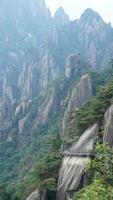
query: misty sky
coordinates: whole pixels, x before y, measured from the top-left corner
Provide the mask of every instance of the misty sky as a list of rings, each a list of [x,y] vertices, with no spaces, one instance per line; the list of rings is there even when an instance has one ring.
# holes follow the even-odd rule
[[[53,15],[56,9],[61,6],[65,9],[66,13],[68,13],[71,19],[76,19],[80,17],[80,16],[86,8],[91,8],[99,13],[107,23],[108,22],[110,21],[112,24],[113,26],[113,0],[45,0],[47,5],[50,9]]]

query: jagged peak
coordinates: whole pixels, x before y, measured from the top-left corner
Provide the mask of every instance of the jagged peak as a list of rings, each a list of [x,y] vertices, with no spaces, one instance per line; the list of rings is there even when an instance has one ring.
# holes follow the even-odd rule
[[[102,17],[99,15],[99,13],[90,8],[87,8],[83,13],[81,16],[80,21],[83,20],[89,20],[95,18],[99,20],[102,20],[103,21]]]
[[[68,14],[67,15],[63,7],[59,7],[56,11],[54,16],[54,20],[58,25],[60,21],[61,26],[63,24],[64,24],[68,23],[70,20]]]
[[[10,0],[10,5],[9,5],[7,0],[1,0],[1,5],[7,7],[8,6],[12,7],[10,6],[15,6],[15,7],[19,6],[24,7],[22,6],[34,5],[37,9],[38,7],[42,9],[43,8],[47,8],[46,5],[45,0],[15,0],[17,1],[13,0]]]
[[[64,8],[62,6],[58,8],[55,13],[55,16],[61,14],[59,15],[63,14],[66,14]]]

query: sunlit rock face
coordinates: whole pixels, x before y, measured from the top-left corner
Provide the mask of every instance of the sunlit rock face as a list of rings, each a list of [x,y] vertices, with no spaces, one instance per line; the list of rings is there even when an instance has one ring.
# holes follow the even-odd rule
[[[105,123],[104,131],[103,142],[107,144],[111,147],[113,147],[113,105],[111,105],[108,109],[105,114],[105,120],[104,125]]]
[[[59,174],[58,186],[57,193],[57,200],[65,200],[66,195],[71,192],[76,191],[84,185],[83,175],[84,175],[85,170],[85,166],[90,160],[91,159],[87,156],[90,155],[92,153],[95,139],[98,132],[98,126],[99,125],[95,124],[94,125],[85,131],[76,144],[73,145],[69,151],[68,150],[64,152],[65,155],[63,159]],[[69,155],[70,154],[72,155]]]

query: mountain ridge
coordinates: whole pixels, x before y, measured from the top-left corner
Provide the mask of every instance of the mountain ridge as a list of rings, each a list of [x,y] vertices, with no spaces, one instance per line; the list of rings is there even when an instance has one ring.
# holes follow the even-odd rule
[[[47,154],[47,163],[55,159],[55,166],[52,168],[54,172],[51,179],[48,174],[51,174],[51,170],[48,169],[47,179],[49,179],[50,186],[56,187],[57,173],[60,161],[59,148],[63,145],[64,147],[72,144],[76,139],[74,132],[76,124],[70,132],[70,129],[73,117],[73,109],[78,109],[85,104],[92,98],[93,92],[93,79],[90,77],[93,70],[99,73],[104,70],[104,67],[111,61],[113,53],[113,28],[108,24],[106,24],[98,14],[90,9],[86,10],[79,20],[75,21],[70,21],[66,13],[61,8],[57,11],[55,16],[52,18],[44,0],[39,1],[35,0],[25,2],[18,0],[11,0],[10,6],[6,1],[2,1],[2,5],[0,9],[0,23],[1,27],[0,38],[0,122],[0,152],[1,156],[0,173],[0,184],[5,183],[7,191],[16,198],[20,200],[27,198],[28,194],[33,192],[38,184],[37,180],[41,182],[39,178],[43,177],[43,169],[39,177],[33,177],[32,182],[30,178],[35,164],[38,160],[43,166],[45,163],[41,157]],[[40,183],[42,188],[49,182],[46,180],[48,182]],[[65,131],[62,130],[62,124],[67,125],[64,127]],[[30,186],[27,188],[26,180]],[[24,193],[21,185],[23,183]],[[14,10],[13,4],[16,4]],[[77,130],[77,134],[81,131]],[[62,145],[60,140],[62,138]]]

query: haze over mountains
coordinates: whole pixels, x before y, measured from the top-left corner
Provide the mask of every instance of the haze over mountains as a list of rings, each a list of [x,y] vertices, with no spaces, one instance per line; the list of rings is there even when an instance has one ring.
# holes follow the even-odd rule
[[[99,14],[90,9],[86,9],[79,20],[71,21],[68,15],[64,12],[63,8],[59,8],[56,12],[54,17],[52,19],[50,12],[46,6],[44,0],[10,0],[10,5],[7,0],[2,0],[0,6],[0,150],[1,159],[0,170],[0,183],[8,185],[15,195],[18,186],[29,171],[40,156],[49,150],[47,142],[47,138],[50,136],[56,136],[62,126],[63,126],[62,133],[65,133],[67,129],[68,117],[68,112],[73,107],[79,108],[90,100],[93,95],[92,82],[88,72],[92,70],[102,71],[108,63],[113,59],[113,29],[110,24],[105,23]],[[23,199],[29,194],[26,193]],[[63,118],[63,121],[61,125],[61,118]],[[31,193],[34,188],[32,188]]]
[[[29,1],[16,1],[16,3],[12,0],[9,6],[6,1],[1,1],[1,10],[0,14],[1,18],[1,34],[0,38],[1,42],[1,66],[3,75],[1,78],[1,89],[1,93],[8,96],[13,99],[15,98],[15,94],[14,90],[12,86],[9,85],[12,83],[6,83],[6,88],[4,85],[4,80],[6,76],[12,76],[16,73],[17,77],[14,87],[16,86],[16,91],[20,91],[19,97],[21,98],[22,95],[29,99],[33,95],[34,91],[33,87],[35,87],[35,79],[37,79],[37,92],[42,89],[46,89],[47,85],[62,73],[64,72],[65,61],[67,56],[68,56],[72,53],[80,53],[82,57],[83,57],[91,64],[92,68],[101,68],[109,61],[112,56],[113,30],[110,25],[105,23],[99,15],[90,9],[86,10],[78,21],[69,21],[69,17],[65,13],[62,8],[57,11],[54,18],[51,18],[50,13],[45,4],[44,1],[35,1],[37,0]],[[13,70],[12,75],[11,74],[11,69],[19,64],[18,68],[16,67],[17,73]],[[34,76],[33,71],[36,67],[35,74]],[[7,69],[10,64],[10,71]],[[10,88],[10,92],[8,91],[7,86]],[[42,79],[44,79],[45,83],[42,83]],[[8,70],[10,74],[5,72]],[[31,73],[32,75],[32,81],[31,78]]]

